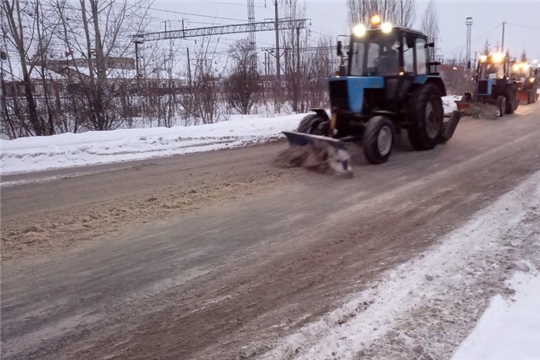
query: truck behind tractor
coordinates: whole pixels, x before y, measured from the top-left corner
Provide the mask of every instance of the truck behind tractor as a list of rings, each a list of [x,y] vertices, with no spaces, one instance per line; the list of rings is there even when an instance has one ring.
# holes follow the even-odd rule
[[[301,121],[296,132],[284,132],[291,146],[309,146],[326,142],[329,149],[338,149],[342,152],[337,165],[344,171],[350,170],[350,157],[343,156],[345,141],[362,141],[364,156],[370,164],[384,164],[391,156],[396,137],[403,129],[407,130],[409,140],[415,150],[429,150],[451,138],[457,126],[461,116],[456,110],[446,123],[441,97],[446,95],[446,89],[438,71],[439,62],[429,62],[429,49],[434,47],[434,43],[429,43],[426,35],[416,30],[393,26],[389,23],[381,23],[380,16],[376,15],[371,18],[371,28],[358,24],[348,38],[349,42],[346,51],[340,40],[337,44],[337,52],[341,59],[339,72],[329,79],[330,115],[323,109],[312,109],[315,114],[308,115]]]
[[[504,54],[498,53],[487,55],[482,55],[479,60],[476,72],[475,81],[475,87],[473,93],[466,93],[460,102],[456,102],[459,110],[464,110],[472,103],[490,104],[496,106],[500,118],[505,114],[513,114],[519,105],[519,100],[517,94],[517,82],[510,76],[511,68],[511,60]]]

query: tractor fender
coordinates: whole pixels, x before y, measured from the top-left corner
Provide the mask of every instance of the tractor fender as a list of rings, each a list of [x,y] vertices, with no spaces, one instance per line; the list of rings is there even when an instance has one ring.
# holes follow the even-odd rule
[[[371,113],[374,115],[384,116],[389,118],[392,120],[394,120],[396,117],[396,113],[390,111],[384,110],[376,110]]]
[[[325,110],[326,109],[318,108],[314,108],[309,110],[314,112],[326,121],[330,121],[330,118]]]
[[[436,85],[438,87],[441,94],[441,96],[446,96],[447,94],[445,86],[443,81],[442,78],[438,77],[429,77],[426,82],[427,83],[432,83]]]

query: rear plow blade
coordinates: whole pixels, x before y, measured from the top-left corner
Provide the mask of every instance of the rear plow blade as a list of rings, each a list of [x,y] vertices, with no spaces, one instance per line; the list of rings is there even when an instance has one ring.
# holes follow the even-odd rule
[[[439,137],[440,144],[441,143],[445,143],[452,138],[453,135],[456,129],[461,118],[461,113],[458,111],[453,111],[450,117],[449,121],[443,124],[443,128]]]
[[[288,150],[280,154],[282,162],[287,162],[289,165],[308,168],[308,169],[323,173],[330,173],[340,175],[353,176],[351,161],[351,156],[347,149],[346,144],[340,140],[329,137],[295,132],[284,131],[290,146]]]

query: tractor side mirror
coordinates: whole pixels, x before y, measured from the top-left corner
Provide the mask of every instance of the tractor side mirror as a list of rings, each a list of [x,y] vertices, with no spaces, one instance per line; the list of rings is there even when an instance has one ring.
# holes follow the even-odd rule
[[[471,63],[470,59],[467,63],[467,69],[470,70],[471,68]]]
[[[428,48],[429,47],[434,48],[435,45],[434,42],[430,42],[432,43],[427,43],[425,47]]]
[[[338,56],[342,56],[343,55],[342,50],[342,43],[343,42],[339,41],[337,43],[337,54]]]

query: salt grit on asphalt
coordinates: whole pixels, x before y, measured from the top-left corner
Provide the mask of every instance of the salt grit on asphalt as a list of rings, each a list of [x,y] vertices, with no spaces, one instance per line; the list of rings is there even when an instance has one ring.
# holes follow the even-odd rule
[[[273,349],[263,355],[261,359],[448,359],[492,359],[494,354],[507,354],[516,360],[521,355],[540,359],[538,342],[530,339],[540,339],[540,276],[537,270],[540,266],[540,172],[532,176],[515,189],[501,197],[488,207],[474,215],[465,225],[441,238],[435,247],[412,260],[388,272],[364,291],[351,295],[342,307],[328,314],[278,342]],[[509,328],[517,334],[513,337],[508,336]]]

